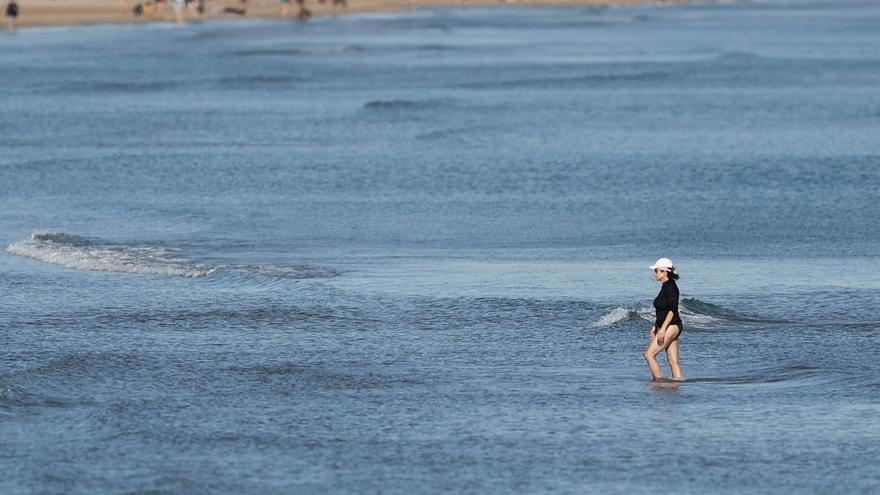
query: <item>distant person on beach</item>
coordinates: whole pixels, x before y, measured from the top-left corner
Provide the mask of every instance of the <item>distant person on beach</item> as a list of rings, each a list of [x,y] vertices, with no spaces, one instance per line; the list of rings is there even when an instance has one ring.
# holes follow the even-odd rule
[[[185,24],[185,10],[187,6],[186,0],[172,0],[172,4],[175,12],[176,23],[179,27]]]
[[[217,14],[230,14],[242,16],[246,15],[246,9],[242,8],[229,7],[225,6],[216,6],[212,11],[212,13]]]
[[[279,0],[279,1],[281,5],[281,17],[285,18],[288,17],[291,0]]]
[[[297,15],[297,20],[304,22],[308,21],[312,16],[312,12],[307,8],[305,4],[305,0],[295,0],[299,8]]]
[[[17,4],[16,0],[9,0],[6,7],[5,14],[8,19],[8,28],[10,32],[15,32],[16,28],[16,23],[19,12],[18,4]]]
[[[655,279],[662,283],[661,290],[653,302],[656,313],[655,323],[652,327],[650,333],[650,343],[644,354],[646,360],[655,381],[664,379],[662,371],[656,357],[661,351],[665,350],[674,380],[682,380],[683,376],[679,362],[679,338],[682,328],[682,323],[679,312],[679,290],[676,283],[679,276],[671,260],[667,258],[660,258],[650,267],[654,272]]]
[[[194,0],[184,0],[185,5],[187,9],[187,12],[192,15],[195,16],[199,14],[198,9],[198,2]]]
[[[146,16],[164,12],[165,0],[148,0],[148,1],[136,3],[131,10],[131,12],[134,17]]]

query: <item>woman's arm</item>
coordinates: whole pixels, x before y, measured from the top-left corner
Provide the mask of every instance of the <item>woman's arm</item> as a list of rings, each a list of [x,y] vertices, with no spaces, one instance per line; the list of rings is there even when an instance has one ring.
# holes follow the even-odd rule
[[[665,296],[668,310],[667,319],[662,328],[666,328],[671,320],[679,312],[679,291],[676,285],[670,285],[665,292]]]
[[[658,333],[658,345],[662,346],[665,337],[665,333],[669,324],[670,324],[674,317],[674,313],[670,310],[668,311],[663,323]]]

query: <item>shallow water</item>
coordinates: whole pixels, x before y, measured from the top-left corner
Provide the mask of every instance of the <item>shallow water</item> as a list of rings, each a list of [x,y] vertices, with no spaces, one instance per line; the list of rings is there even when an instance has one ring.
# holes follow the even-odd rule
[[[218,22],[177,29],[162,25],[27,29],[0,39],[4,97],[0,103],[0,242],[8,248],[0,255],[0,490],[4,493],[437,493],[875,493],[880,487],[880,379],[877,374],[880,232],[880,7],[870,2],[757,2],[745,5],[611,9],[545,8],[450,9],[319,19],[307,25],[266,21]],[[680,266],[684,331],[681,341],[685,383],[652,387],[643,357],[657,285],[646,266],[663,255]]]

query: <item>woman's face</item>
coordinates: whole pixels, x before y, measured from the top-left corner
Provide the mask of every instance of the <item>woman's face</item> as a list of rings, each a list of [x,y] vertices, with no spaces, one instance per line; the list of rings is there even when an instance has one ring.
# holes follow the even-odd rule
[[[663,281],[667,278],[666,271],[661,269],[654,269],[654,271],[655,279],[659,281]]]

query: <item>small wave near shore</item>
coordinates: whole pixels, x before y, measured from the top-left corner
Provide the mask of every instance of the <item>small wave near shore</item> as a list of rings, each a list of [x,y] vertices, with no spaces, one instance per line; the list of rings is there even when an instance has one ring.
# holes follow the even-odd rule
[[[286,280],[292,280],[335,277],[339,275],[338,271],[331,268],[300,264],[267,265],[223,264],[198,263],[184,257],[180,249],[159,244],[142,243],[138,244],[116,243],[62,232],[44,231],[34,231],[24,240],[10,244],[6,249],[9,253],[76,270],[87,271],[98,271],[195,278],[219,275],[211,278],[221,284],[242,285],[252,285],[256,282],[265,287],[281,284]]]
[[[709,329],[728,327],[732,325],[743,324],[788,323],[788,321],[743,315],[718,305],[702,301],[695,298],[681,298],[680,307],[684,328]],[[620,305],[606,311],[600,318],[591,325],[594,329],[608,328],[629,321],[654,322],[654,309],[651,305],[637,306]]]
[[[30,258],[76,270],[117,272],[187,277],[204,277],[216,273],[217,267],[194,263],[179,256],[177,249],[155,245],[136,245],[111,243],[62,232],[34,231],[25,240],[10,244],[6,249],[9,253]]]

